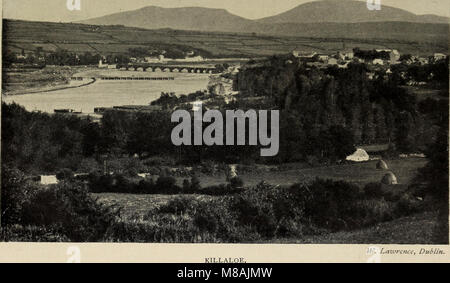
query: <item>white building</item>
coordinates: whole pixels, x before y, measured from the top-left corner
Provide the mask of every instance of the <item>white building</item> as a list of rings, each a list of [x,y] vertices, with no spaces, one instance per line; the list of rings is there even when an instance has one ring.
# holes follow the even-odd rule
[[[56,176],[57,175],[53,175],[45,176],[47,175],[44,175],[40,176],[40,183],[43,185],[51,185],[58,184],[58,180]]]
[[[183,59],[176,59],[173,61],[180,62],[201,62],[206,60],[201,56],[196,56],[194,57],[187,57]]]
[[[441,53],[435,53],[434,56],[433,55],[435,61],[441,60],[445,60],[447,56],[445,54]]]
[[[384,65],[384,61],[381,59],[374,59],[372,62],[373,65]]]
[[[165,59],[164,55],[160,55],[156,57],[146,57],[144,58],[145,62],[150,63],[160,63],[165,61]]]
[[[292,55],[297,58],[310,59],[311,59],[317,54],[316,52],[304,51],[298,51],[294,50],[293,52],[292,50]]]
[[[338,65],[338,60],[335,58],[329,58],[328,61],[328,65]]]
[[[390,61],[393,65],[394,64],[400,60],[401,55],[400,55],[399,51],[394,49],[390,52],[389,53],[390,57]]]
[[[329,56],[324,54],[319,54],[318,56],[318,60],[321,62],[327,62],[329,58]]]
[[[98,68],[108,68],[108,65],[107,64],[103,64],[103,60],[101,58],[99,61]]]

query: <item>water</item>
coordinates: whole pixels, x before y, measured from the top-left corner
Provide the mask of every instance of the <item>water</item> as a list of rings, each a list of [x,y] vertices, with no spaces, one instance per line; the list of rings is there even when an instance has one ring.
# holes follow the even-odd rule
[[[178,95],[183,94],[188,94],[200,90],[206,90],[209,80],[209,74],[172,73],[158,72],[153,73],[145,72],[106,70],[94,72],[95,74],[91,71],[77,74],[73,76],[91,77],[100,75],[111,76],[160,77],[175,77],[175,81],[103,81],[99,80],[94,84],[82,87],[55,91],[51,92],[37,93],[3,97],[3,101],[9,103],[14,102],[25,107],[29,111],[40,111],[49,113],[53,113],[55,109],[73,109],[88,114],[94,113],[94,108],[99,107],[108,107],[126,105],[146,105],[160,97],[161,92],[174,92]],[[84,83],[90,82],[86,79]]]

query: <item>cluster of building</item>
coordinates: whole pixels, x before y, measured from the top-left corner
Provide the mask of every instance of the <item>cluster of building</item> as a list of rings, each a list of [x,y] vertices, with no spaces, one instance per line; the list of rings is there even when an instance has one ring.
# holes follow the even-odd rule
[[[356,62],[376,66],[388,66],[402,63],[409,64],[419,64],[424,65],[429,63],[432,61],[437,61],[446,59],[447,55],[440,53],[436,53],[431,57],[409,56],[407,59],[400,61],[401,55],[399,51],[395,49],[375,49],[374,51],[380,55],[378,58],[368,59],[358,57],[353,50],[345,50],[330,54],[319,53],[312,51],[300,51],[294,50],[292,53],[293,57],[298,58],[298,60],[305,62],[310,66],[315,66],[321,68],[325,68],[329,66],[336,66],[340,68],[347,68],[349,63]],[[381,56],[381,54],[386,54],[389,56]]]
[[[369,60],[357,57],[353,50],[347,50],[339,51],[333,54],[323,54],[312,51],[312,52],[293,51],[292,55],[302,61],[307,62],[311,66],[323,67],[332,66],[336,66],[340,68],[347,68],[349,63],[356,62],[377,65],[398,64],[401,56],[398,50],[393,49],[377,49],[376,52],[380,54],[384,52],[389,54],[389,59],[376,58]]]
[[[165,52],[160,52],[164,54],[159,54],[152,56],[147,56],[138,58],[134,57],[130,57],[130,62],[135,63],[166,63],[170,61],[171,62],[202,62],[206,60],[206,59],[201,56],[195,56],[195,52],[193,51],[189,51],[185,53],[185,58],[175,59],[165,57]]]

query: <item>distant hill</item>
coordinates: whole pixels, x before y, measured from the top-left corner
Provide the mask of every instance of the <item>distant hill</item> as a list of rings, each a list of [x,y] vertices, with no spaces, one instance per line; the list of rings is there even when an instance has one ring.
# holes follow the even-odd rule
[[[402,54],[407,53],[426,56],[436,52],[448,53],[448,24],[430,24],[395,22],[389,23],[327,23],[281,24],[267,25],[264,33],[212,32],[190,31],[167,29],[147,29],[131,27],[126,27],[122,25],[90,25],[71,23],[33,22],[3,19],[3,48],[15,53],[28,52],[35,52],[39,46],[45,52],[53,52],[59,48],[67,50],[78,54],[88,52],[95,54],[126,54],[130,48],[176,48],[183,46],[199,52],[209,58],[240,57],[255,57],[289,53],[293,50],[304,50],[329,53],[345,48],[349,49],[357,47],[364,49],[387,48],[398,49]]]
[[[288,23],[322,23],[326,22],[341,23],[379,22],[403,22],[426,23],[449,23],[449,18],[433,15],[424,15],[420,16],[404,10],[397,8],[382,5],[381,10],[370,11],[367,7],[366,2],[350,0],[326,0],[306,3],[281,14],[274,16],[261,19],[257,22],[269,24]]]
[[[365,2],[350,0],[328,0],[306,3],[279,15],[258,20],[250,20],[234,15],[223,9],[215,9],[195,7],[179,8],[164,8],[151,6],[132,11],[123,12],[79,22],[84,24],[99,25],[120,25],[148,29],[166,29],[213,32],[254,33],[265,35],[288,36],[302,36],[328,38],[382,38],[415,41],[446,41],[448,36],[448,18],[431,15],[425,15],[419,16],[401,9],[383,6],[381,11],[369,11]]]
[[[244,31],[248,28],[252,30],[258,29],[259,24],[255,22],[232,14],[223,9],[213,9],[196,7],[178,8],[165,8],[151,6],[132,11],[123,12],[83,21],[80,23],[98,25],[120,25],[150,29],[159,29],[166,28],[182,30],[213,31],[235,31],[240,32]]]

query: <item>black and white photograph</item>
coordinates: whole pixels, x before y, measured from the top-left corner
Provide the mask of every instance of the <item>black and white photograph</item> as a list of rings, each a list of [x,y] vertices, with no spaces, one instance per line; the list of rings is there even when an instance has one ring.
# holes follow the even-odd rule
[[[264,244],[299,245],[423,245],[431,248],[423,252],[435,253],[433,246],[449,246],[449,42],[450,2],[446,0],[227,0],[2,0],[1,205],[0,243]]]

